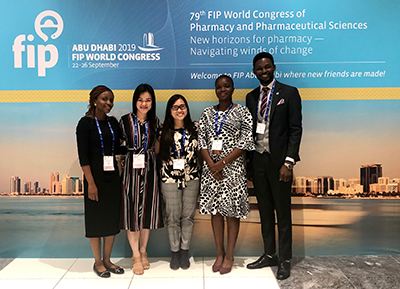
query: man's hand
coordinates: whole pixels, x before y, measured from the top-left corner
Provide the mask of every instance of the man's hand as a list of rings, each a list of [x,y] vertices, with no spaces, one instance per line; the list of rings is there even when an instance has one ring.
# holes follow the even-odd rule
[[[246,176],[248,181],[253,181],[252,174],[252,173],[251,169],[247,168]]]
[[[292,181],[293,171],[288,169],[285,165],[282,165],[279,172],[279,181],[288,182]]]

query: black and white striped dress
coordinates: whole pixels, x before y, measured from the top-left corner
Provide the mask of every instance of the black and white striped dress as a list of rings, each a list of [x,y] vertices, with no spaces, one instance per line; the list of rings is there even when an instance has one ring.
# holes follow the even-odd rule
[[[123,192],[122,217],[122,230],[138,231],[142,229],[155,229],[163,227],[162,208],[157,172],[156,159],[154,148],[156,133],[155,129],[149,128],[148,142],[148,146],[145,153],[145,168],[141,169],[133,168],[133,163],[135,128],[134,114],[130,113],[121,117],[120,123],[128,150],[125,159],[125,164],[122,179]],[[138,120],[137,124],[139,151],[143,148],[145,137],[145,129],[147,121],[141,124]],[[160,125],[157,122],[157,127]]]

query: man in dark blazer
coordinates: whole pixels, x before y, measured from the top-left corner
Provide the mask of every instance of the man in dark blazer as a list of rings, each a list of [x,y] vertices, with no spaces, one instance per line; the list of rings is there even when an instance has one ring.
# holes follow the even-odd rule
[[[256,261],[247,265],[250,270],[270,266],[278,266],[277,279],[283,280],[290,276],[290,260],[292,256],[291,192],[293,173],[293,167],[299,160],[299,150],[302,132],[301,98],[297,89],[274,80],[274,73],[276,68],[271,54],[263,52],[256,55],[253,60],[253,71],[260,83],[258,87],[246,95],[246,105],[249,109],[253,118],[253,134],[256,145],[256,150],[248,154],[249,166],[251,173],[260,214],[262,234],[264,245],[264,254]],[[275,231],[275,215],[275,210],[278,226],[279,254],[277,254]]]

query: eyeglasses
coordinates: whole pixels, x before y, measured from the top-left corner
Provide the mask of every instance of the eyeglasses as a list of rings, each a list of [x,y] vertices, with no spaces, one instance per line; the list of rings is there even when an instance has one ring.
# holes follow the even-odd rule
[[[186,108],[187,108],[185,104],[180,104],[182,105],[177,106],[179,105],[173,105],[171,109],[174,111],[175,111],[179,110],[177,109],[186,110]]]

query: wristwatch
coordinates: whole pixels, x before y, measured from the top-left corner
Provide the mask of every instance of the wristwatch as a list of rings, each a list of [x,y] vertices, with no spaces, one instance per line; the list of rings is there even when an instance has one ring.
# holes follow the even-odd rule
[[[291,163],[285,162],[284,164],[287,168],[287,169],[291,171],[292,170],[293,170],[294,165]]]

